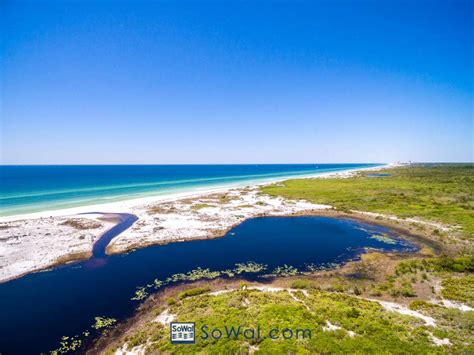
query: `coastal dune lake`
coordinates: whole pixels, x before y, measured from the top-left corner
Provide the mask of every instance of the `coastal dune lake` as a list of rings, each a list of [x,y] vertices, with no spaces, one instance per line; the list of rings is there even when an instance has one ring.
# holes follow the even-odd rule
[[[292,217],[263,217],[248,220],[232,229],[222,238],[187,242],[148,247],[120,255],[108,256],[98,253],[89,260],[70,264],[47,271],[38,272],[0,285],[0,313],[2,317],[0,324],[0,352],[7,354],[20,354],[46,352],[57,348],[62,336],[80,335],[86,330],[92,331],[88,337],[80,336],[81,340],[91,339],[95,334],[91,327],[96,316],[115,318],[119,321],[132,314],[141,301],[135,300],[137,288],[142,286],[148,292],[164,287],[184,281],[180,275],[199,268],[214,271],[233,270],[233,274],[220,273],[221,277],[236,276],[256,280],[264,280],[270,274],[280,274],[296,269],[300,272],[333,266],[356,258],[368,248],[389,252],[412,252],[418,249],[414,245],[398,236],[396,232],[384,227],[363,223],[350,219],[313,216]],[[130,219],[124,217],[124,223],[133,223]]]

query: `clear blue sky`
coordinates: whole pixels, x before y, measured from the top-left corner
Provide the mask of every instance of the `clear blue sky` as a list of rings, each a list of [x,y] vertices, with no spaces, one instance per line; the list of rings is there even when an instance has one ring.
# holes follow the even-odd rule
[[[0,2],[2,27],[1,60],[2,89],[1,134],[2,162],[12,164],[37,163],[261,163],[431,161],[473,161],[473,61],[473,1],[159,1],[4,1]]]

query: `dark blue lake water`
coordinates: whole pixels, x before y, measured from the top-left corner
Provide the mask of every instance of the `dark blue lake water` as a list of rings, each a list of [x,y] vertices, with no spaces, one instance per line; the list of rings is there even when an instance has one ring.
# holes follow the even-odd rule
[[[127,254],[104,257],[99,254],[91,260],[71,264],[49,271],[35,273],[0,285],[0,312],[2,320],[0,324],[0,352],[8,354],[29,354],[49,351],[58,347],[59,340],[63,335],[74,336],[91,327],[96,316],[102,316],[123,319],[132,314],[139,302],[131,300],[138,286],[150,284],[154,279],[165,280],[173,274],[184,273],[199,267],[214,270],[234,269],[237,263],[255,262],[267,265],[266,269],[256,273],[242,273],[240,277],[258,278],[285,264],[295,267],[301,271],[307,270],[309,265],[318,266],[344,262],[356,257],[367,248],[374,248],[386,251],[399,251],[410,252],[416,250],[415,246],[397,237],[396,233],[387,228],[363,223],[354,220],[312,216],[295,217],[265,217],[248,220],[228,232],[225,238],[171,244],[140,249]]]

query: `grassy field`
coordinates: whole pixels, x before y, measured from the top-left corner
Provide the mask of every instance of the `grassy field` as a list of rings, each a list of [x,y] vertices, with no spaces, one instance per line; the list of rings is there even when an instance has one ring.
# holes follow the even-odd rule
[[[450,318],[441,313],[439,318],[446,319],[446,326],[440,327],[427,326],[422,319],[387,311],[377,303],[341,293],[321,291],[311,289],[289,293],[285,290],[277,292],[263,292],[256,290],[240,290],[218,295],[201,294],[197,296],[179,297],[168,302],[168,311],[176,316],[175,321],[187,321],[192,320],[196,322],[196,343],[192,345],[172,345],[169,340],[169,327],[153,321],[148,321],[137,330],[129,334],[124,340],[128,345],[128,350],[140,345],[146,347],[146,353],[162,352],[216,354],[247,353],[251,350],[266,354],[287,353],[303,354],[318,353],[338,353],[342,354],[355,353],[396,353],[400,354],[427,353],[446,353],[447,349],[434,343],[433,336],[439,339],[449,337],[451,344],[448,349],[454,353],[474,351],[470,342],[465,342],[470,333],[470,321],[467,315],[457,311],[450,310]],[[225,325],[237,327],[242,326],[240,334],[236,340],[234,332],[228,339]],[[247,338],[243,336],[243,330],[247,328],[257,329],[257,325],[261,326],[259,340],[256,332],[247,334]],[[224,335],[219,339],[214,339],[210,332],[217,327]],[[165,308],[158,306],[152,312],[156,318]],[[278,327],[278,332],[273,332],[272,336],[278,339],[270,339],[270,329]],[[289,339],[283,339],[283,331],[287,327],[292,333],[285,331],[285,336]],[[425,304],[418,302],[414,307],[423,308]],[[328,329],[328,321],[334,328]],[[311,330],[311,334],[305,330]]]
[[[369,177],[369,173],[361,173],[356,177],[345,179],[301,179],[289,180],[279,184],[263,187],[262,192],[275,196],[281,196],[292,199],[304,199],[314,203],[331,205],[338,209],[364,211],[393,215],[404,218],[411,217],[416,217],[435,222],[439,222],[459,228],[464,237],[471,238],[474,234],[474,164],[442,164],[436,165],[413,166],[389,169],[383,172],[391,175],[384,177]]]

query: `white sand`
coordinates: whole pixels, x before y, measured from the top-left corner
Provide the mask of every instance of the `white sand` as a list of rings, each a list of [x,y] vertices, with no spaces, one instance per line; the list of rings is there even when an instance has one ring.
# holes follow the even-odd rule
[[[323,331],[328,331],[345,330],[341,327],[336,325],[333,325],[330,321],[326,321],[326,326],[323,326]],[[357,334],[355,332],[346,330],[346,331],[349,337],[353,337]]]
[[[145,353],[146,346],[149,344],[144,344],[136,346],[133,348],[129,350],[128,349],[128,343],[125,343],[122,347],[116,350],[114,354],[117,355],[145,355],[146,351]]]
[[[474,311],[474,308],[471,307],[460,302],[448,300],[446,299],[442,299],[441,301],[441,305],[447,308],[450,308],[457,309],[462,312]]]
[[[425,325],[430,326],[436,327],[436,323],[434,318],[424,315],[419,312],[412,310],[407,307],[403,305],[392,302],[384,301],[373,299],[365,299],[370,301],[379,303],[383,308],[389,311],[396,312],[403,315],[406,315],[418,318],[424,321]]]
[[[163,325],[169,325],[176,317],[176,315],[169,313],[169,309],[165,309],[162,313],[155,318],[154,322],[157,322],[162,324]]]
[[[452,345],[451,341],[447,338],[445,338],[441,339],[436,337],[431,333],[429,333],[430,338],[433,343],[437,346],[448,346]]]
[[[382,218],[394,221],[406,222],[420,224],[439,229],[440,230],[446,232],[452,230],[452,227],[447,226],[443,224],[430,221],[426,221],[419,218],[401,218],[396,216],[383,214],[374,212],[370,212],[358,211],[352,210],[352,212],[372,217],[382,217]]]
[[[312,175],[298,176],[293,176],[271,179],[269,181],[244,184],[239,183],[238,186],[232,186],[201,188],[197,188],[192,191],[154,196],[150,196],[106,203],[61,209],[57,210],[52,210],[8,216],[0,216],[0,223],[21,220],[63,216],[68,216],[83,213],[88,213],[92,211],[97,211],[111,213],[128,213],[133,207],[162,202],[170,202],[186,198],[197,197],[213,193],[222,193],[227,191],[233,189],[261,186],[283,181],[294,178],[330,178],[334,177],[341,178],[347,178],[353,176],[355,172],[364,171],[376,171],[385,168],[400,166],[394,163],[390,163],[382,166],[366,168],[360,168],[336,172],[321,173]]]
[[[55,264],[62,258],[69,255],[90,254],[94,243],[106,231],[116,224],[114,222],[98,219],[100,215],[91,214],[79,216],[66,216],[54,218],[31,219],[1,224],[8,229],[1,229],[0,244],[0,282],[14,278],[32,271],[42,269]],[[70,220],[77,220],[86,225],[93,222],[97,228],[81,230],[63,223]]]

